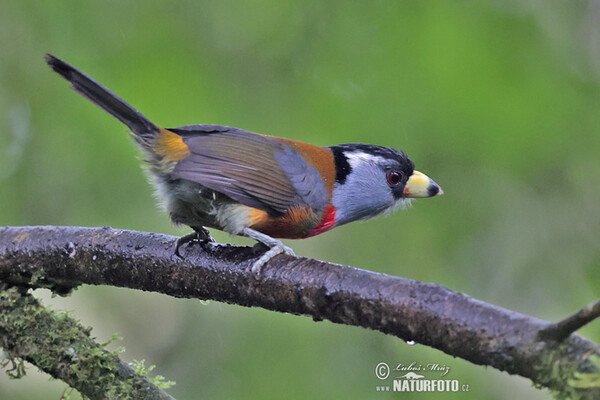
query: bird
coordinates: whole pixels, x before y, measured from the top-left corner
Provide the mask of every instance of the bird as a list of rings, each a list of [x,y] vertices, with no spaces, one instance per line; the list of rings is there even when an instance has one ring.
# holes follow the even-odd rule
[[[151,121],[119,97],[78,69],[51,54],[46,54],[45,59],[50,68],[69,82],[72,89],[98,106],[128,127],[146,162],[150,179],[173,224],[191,226],[193,232],[178,239],[174,253],[180,257],[180,247],[193,241],[205,246],[214,242],[206,227],[220,230],[232,235],[246,236],[266,245],[267,249],[253,264],[251,270],[259,274],[264,264],[280,253],[295,254],[278,239],[303,239],[318,235],[345,224],[406,208],[414,198],[428,198],[443,194],[441,187],[426,175],[414,169],[414,164],[405,152],[382,146],[359,143],[351,143],[322,147],[290,139],[251,132],[233,127],[207,124],[188,125],[175,128],[164,128]]]

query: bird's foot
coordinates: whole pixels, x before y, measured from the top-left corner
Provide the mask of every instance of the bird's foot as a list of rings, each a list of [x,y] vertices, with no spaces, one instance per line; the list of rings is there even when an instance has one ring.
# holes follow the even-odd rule
[[[181,237],[177,240],[175,249],[175,253],[178,257],[183,258],[180,254],[179,250],[181,246],[185,245],[185,244],[194,242],[198,242],[202,248],[206,249],[205,246],[210,243],[214,242],[214,240],[207,229],[203,227],[191,227],[195,231]]]
[[[256,240],[269,248],[258,260],[254,262],[251,269],[253,273],[258,274],[261,272],[263,266],[274,257],[279,254],[284,253],[295,257],[296,256],[291,248],[285,245],[280,241],[250,228],[246,228],[242,231],[246,236]]]

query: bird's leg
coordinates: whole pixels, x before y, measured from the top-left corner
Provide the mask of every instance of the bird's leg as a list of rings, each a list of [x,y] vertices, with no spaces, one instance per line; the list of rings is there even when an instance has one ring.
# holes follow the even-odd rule
[[[196,241],[204,248],[205,245],[214,241],[209,232],[206,228],[201,226],[199,227],[190,227],[195,231],[179,238],[176,243],[175,253],[178,257],[183,258],[179,252],[179,248],[183,245],[192,242]]]
[[[259,273],[264,265],[272,258],[281,253],[285,253],[295,257],[294,251],[290,247],[286,246],[280,241],[250,228],[244,228],[243,234],[250,238],[254,239],[270,248],[252,265],[252,273]]]

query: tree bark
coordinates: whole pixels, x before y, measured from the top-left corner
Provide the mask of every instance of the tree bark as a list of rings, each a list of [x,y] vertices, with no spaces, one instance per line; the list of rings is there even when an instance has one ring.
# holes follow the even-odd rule
[[[284,254],[274,257],[263,268],[260,274],[251,273],[252,263],[262,254],[258,249],[217,244],[205,249],[198,245],[182,248],[183,259],[174,255],[176,237],[160,234],[101,228],[59,227],[2,227],[0,231],[0,281],[22,287],[47,287],[62,294],[81,284],[108,285],[158,292],[177,297],[207,299],[309,316],[316,320],[326,319],[337,323],[361,326],[439,349],[450,355],[531,379],[535,384],[574,398],[600,399],[600,388],[593,383],[599,374],[600,346],[574,333],[561,341],[538,334],[551,323],[483,302],[441,286],[306,258],[297,258]]]

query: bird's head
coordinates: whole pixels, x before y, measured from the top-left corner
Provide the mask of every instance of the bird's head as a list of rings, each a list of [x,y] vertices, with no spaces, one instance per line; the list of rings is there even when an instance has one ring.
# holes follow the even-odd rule
[[[386,147],[354,143],[329,147],[334,155],[336,170],[336,182],[333,193],[332,203],[336,210],[336,226],[357,220],[370,218],[382,213],[389,213],[408,205],[413,198],[424,198],[444,194],[439,185],[421,172],[414,170],[414,164],[405,153]]]

